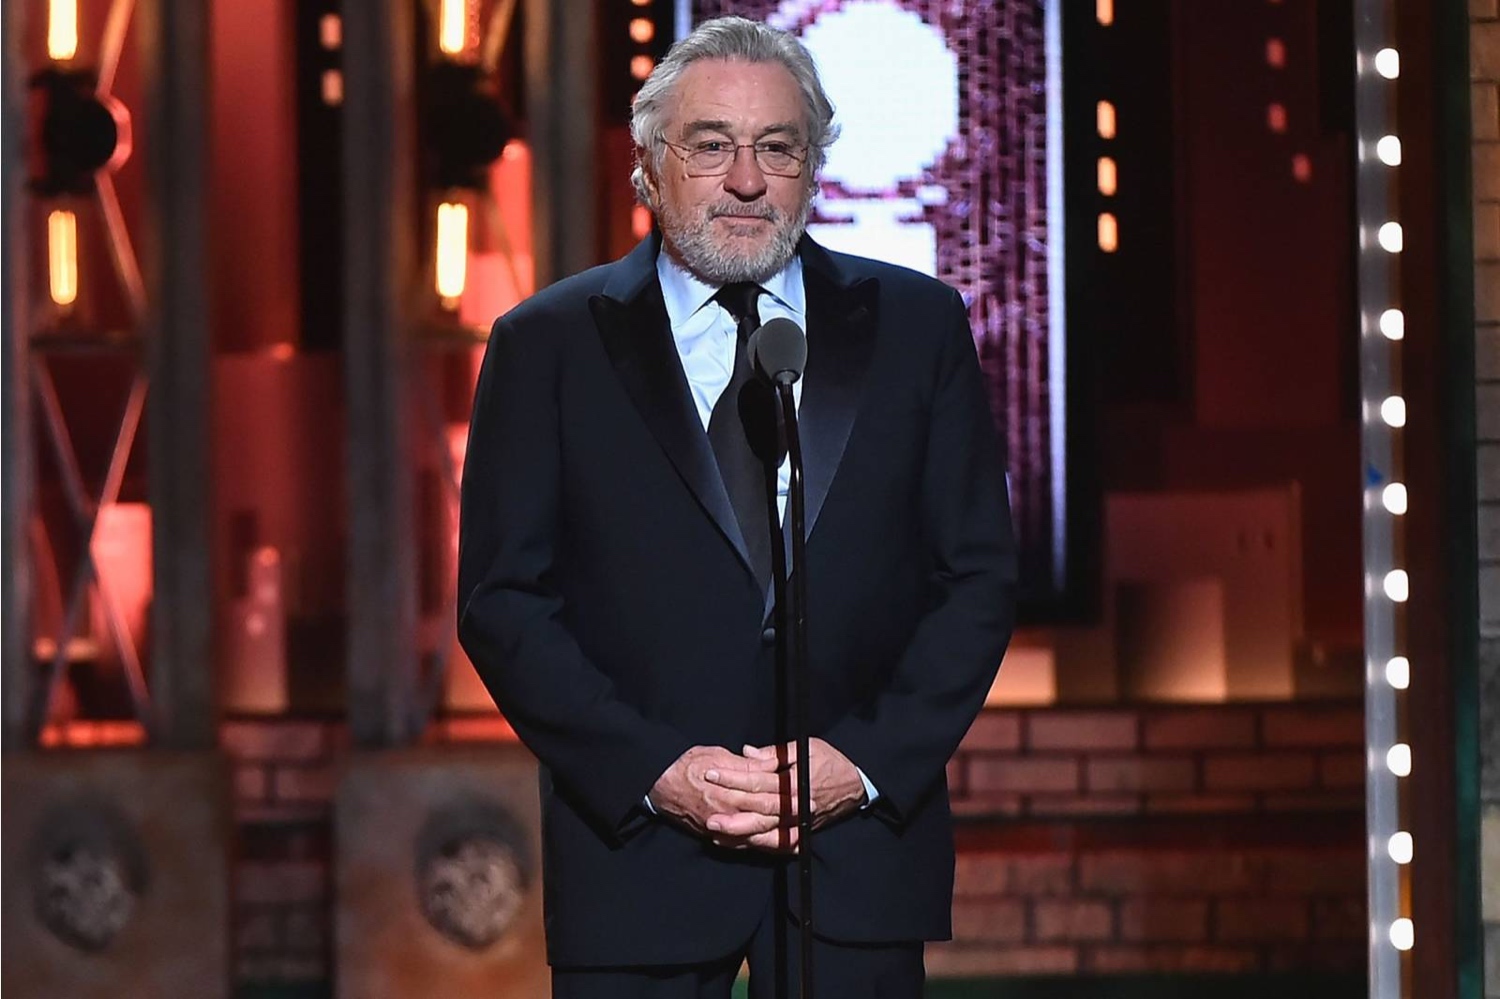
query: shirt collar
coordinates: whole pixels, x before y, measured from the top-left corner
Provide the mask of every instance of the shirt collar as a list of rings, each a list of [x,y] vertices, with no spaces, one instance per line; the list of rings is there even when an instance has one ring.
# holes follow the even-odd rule
[[[683,267],[663,248],[657,255],[656,267],[670,323],[674,329],[679,328],[713,299],[719,287],[704,282]],[[761,284],[762,288],[784,308],[799,317],[805,317],[806,309],[802,262],[799,254],[794,254],[788,263],[779,271]]]

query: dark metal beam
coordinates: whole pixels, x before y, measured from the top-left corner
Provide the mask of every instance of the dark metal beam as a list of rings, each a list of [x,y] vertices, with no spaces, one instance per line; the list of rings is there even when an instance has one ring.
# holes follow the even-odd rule
[[[525,0],[523,59],[526,83],[526,111],[533,163],[533,241],[537,288],[599,263],[598,75],[597,14],[593,0]]]
[[[150,205],[145,243],[147,369],[151,380],[148,400],[149,496],[152,509],[154,575],[150,683],[153,702],[152,735],[157,746],[204,750],[216,744],[210,556],[209,411],[210,339],[208,325],[206,179],[207,152],[208,12],[206,0],[145,0],[137,10],[137,30],[144,52],[146,147]]]
[[[344,234],[346,313],[343,351],[347,399],[348,493],[349,510],[347,671],[349,725],[356,744],[368,747],[397,746],[415,737],[421,727],[415,710],[418,662],[413,464],[407,403],[409,304],[417,284],[414,123],[415,52],[413,20],[420,6],[405,0],[362,0],[344,7]]]
[[[31,584],[30,553],[27,526],[31,508],[31,439],[29,427],[27,288],[25,259],[23,134],[26,102],[24,83],[25,70],[21,41],[25,34],[25,5],[19,0],[5,0],[3,8],[3,59],[0,74],[0,200],[9,206],[0,229],[0,465],[3,469],[3,497],[0,501],[0,545],[5,553],[5,571],[0,574],[0,644],[0,697],[3,701],[3,749],[10,751],[27,747],[27,715],[32,684],[30,602]]]

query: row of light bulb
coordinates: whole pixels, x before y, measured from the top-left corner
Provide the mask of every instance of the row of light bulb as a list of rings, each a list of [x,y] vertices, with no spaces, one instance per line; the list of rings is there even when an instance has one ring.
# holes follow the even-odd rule
[[[1384,763],[1388,771],[1397,778],[1408,777],[1412,771],[1412,752],[1409,744],[1399,741],[1386,751]],[[1409,577],[1405,570],[1394,569],[1386,573],[1382,581],[1382,592],[1394,603],[1405,603],[1410,597]],[[1410,685],[1411,667],[1407,657],[1398,655],[1389,658],[1385,670],[1385,680],[1393,690],[1406,690]],[[1380,402],[1379,416],[1387,426],[1397,429],[1405,426],[1407,415],[1404,397],[1392,394]],[[1414,926],[1411,919],[1403,916],[1393,919],[1387,930],[1388,940],[1397,950],[1406,951],[1414,946]],[[1376,242],[1386,253],[1397,254],[1403,251],[1403,229],[1398,221],[1386,221],[1376,231]],[[1407,487],[1396,481],[1385,486],[1381,493],[1381,504],[1393,516],[1405,515],[1408,507]],[[1413,841],[1410,832],[1398,831],[1389,838],[1386,849],[1391,860],[1398,865],[1407,865],[1413,860]],[[1378,138],[1374,149],[1377,159],[1387,167],[1398,167],[1402,161],[1401,140],[1393,133]],[[1378,331],[1391,342],[1404,339],[1404,314],[1399,308],[1387,308],[1378,318]],[[1400,74],[1399,52],[1390,47],[1378,50],[1373,61],[1376,72],[1386,80],[1396,80]]]

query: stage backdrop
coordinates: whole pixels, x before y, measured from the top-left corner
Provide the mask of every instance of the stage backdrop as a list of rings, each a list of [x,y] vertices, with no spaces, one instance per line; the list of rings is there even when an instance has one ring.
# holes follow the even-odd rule
[[[1070,579],[1070,519],[1069,504],[1098,505],[1070,482],[1066,334],[1062,288],[1060,36],[1048,0],[900,0],[782,0],[691,0],[691,21],[738,13],[799,33],[818,63],[844,131],[827,159],[810,233],[831,248],[889,260],[935,276],[959,290],[966,303],[997,423],[1004,429],[1013,513],[1020,543],[1024,602],[1034,618],[1077,612],[1079,579]]]

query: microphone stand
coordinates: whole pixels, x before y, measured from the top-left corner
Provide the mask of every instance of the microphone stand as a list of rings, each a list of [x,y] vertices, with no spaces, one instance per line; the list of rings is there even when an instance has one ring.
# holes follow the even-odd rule
[[[794,710],[794,731],[797,748],[796,768],[798,791],[798,870],[800,903],[800,999],[813,999],[813,916],[811,850],[812,823],[810,787],[810,670],[807,658],[807,622],[805,538],[805,504],[804,471],[793,388],[794,376],[790,379],[780,376],[774,382],[781,409],[790,465],[789,500],[792,560],[787,575],[790,580],[790,613],[781,617],[791,623],[790,652]]]

